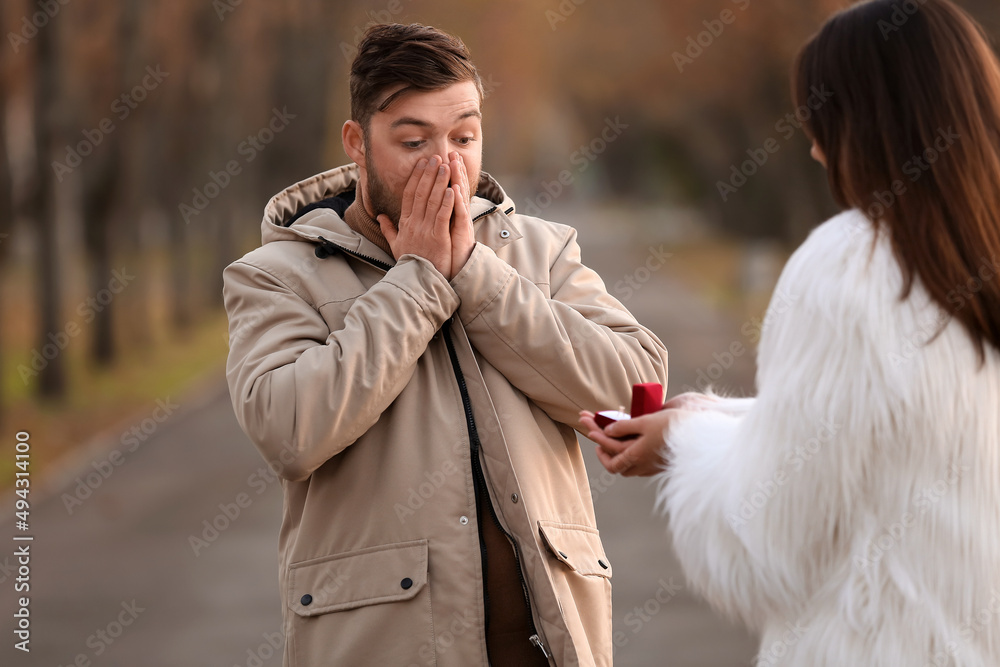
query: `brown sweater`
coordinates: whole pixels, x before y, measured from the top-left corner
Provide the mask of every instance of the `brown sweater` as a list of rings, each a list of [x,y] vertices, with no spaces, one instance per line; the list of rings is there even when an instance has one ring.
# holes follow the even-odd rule
[[[390,256],[394,256],[389,245],[382,232],[379,223],[369,215],[363,203],[362,190],[358,187],[355,201],[348,207],[344,214],[344,220],[352,230],[360,234],[384,251]]]

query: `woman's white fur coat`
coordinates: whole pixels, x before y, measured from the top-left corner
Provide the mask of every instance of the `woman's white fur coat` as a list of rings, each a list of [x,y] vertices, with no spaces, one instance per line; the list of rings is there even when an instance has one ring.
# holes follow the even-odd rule
[[[1000,667],[1000,354],[990,347],[981,369],[971,339],[957,320],[949,321],[917,281],[911,296],[901,302],[902,274],[885,233],[879,234],[858,211],[847,211],[817,228],[784,269],[763,328],[759,349],[756,399],[723,399],[716,410],[693,413],[667,433],[670,467],[662,476],[659,499],[669,513],[675,547],[691,584],[717,608],[746,622],[763,635],[757,665],[827,667]],[[998,279],[1000,257],[983,257],[981,275],[985,282]],[[959,308],[978,287],[956,284],[949,301]]]

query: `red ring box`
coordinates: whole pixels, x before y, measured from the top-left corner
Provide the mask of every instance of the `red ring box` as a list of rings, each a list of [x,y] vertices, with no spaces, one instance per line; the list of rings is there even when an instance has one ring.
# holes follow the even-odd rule
[[[630,419],[661,410],[663,403],[663,387],[658,383],[642,383],[633,385],[631,412],[627,414],[616,410],[608,410],[595,413],[595,421],[601,429],[612,423]]]

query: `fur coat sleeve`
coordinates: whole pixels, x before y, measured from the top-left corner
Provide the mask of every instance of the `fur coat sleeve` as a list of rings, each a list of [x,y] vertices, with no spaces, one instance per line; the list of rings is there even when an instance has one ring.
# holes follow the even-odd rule
[[[780,279],[761,334],[756,399],[723,399],[718,410],[692,413],[667,433],[669,469],[660,477],[659,501],[669,514],[675,548],[692,585],[718,609],[749,624],[763,635],[759,665],[1000,665],[1000,608],[974,631],[969,624],[1000,595],[1000,364],[994,349],[981,367],[969,334],[929,298],[918,282],[907,299],[901,299],[903,279],[890,245],[859,212],[849,211],[820,226],[791,258]],[[985,261],[995,280],[1000,265],[993,257]]]

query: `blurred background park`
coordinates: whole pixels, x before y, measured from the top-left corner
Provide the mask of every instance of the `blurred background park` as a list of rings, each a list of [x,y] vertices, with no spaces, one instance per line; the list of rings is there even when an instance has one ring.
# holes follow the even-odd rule
[[[172,404],[218,406],[227,346],[221,269],[259,243],[261,211],[269,198],[285,186],[346,162],[339,131],[349,112],[347,75],[359,38],[370,23],[391,21],[429,23],[460,36],[470,47],[486,87],[484,168],[498,178],[523,212],[580,226],[586,260],[601,272],[610,290],[662,336],[671,352],[671,394],[712,381],[739,392],[752,392],[752,351],[767,300],[784,259],[814,226],[834,212],[822,168],[812,161],[790,96],[789,71],[797,50],[843,0],[464,0],[6,0],[0,14],[0,314],[0,425],[8,454],[17,430],[31,432],[33,479],[47,482],[62,519],[74,514],[59,498],[81,463],[88,472],[103,441],[144,443],[173,413]],[[994,37],[1000,34],[1000,5],[994,0],[960,0]],[[593,472],[599,508],[624,485],[605,482],[598,467]],[[0,487],[12,484],[14,457],[0,458]],[[665,534],[644,507],[637,531]],[[277,534],[274,516],[260,523],[270,544]],[[735,664],[694,659],[665,664]],[[612,518],[625,510],[609,504],[601,512]],[[621,664],[650,664],[637,657]]]

